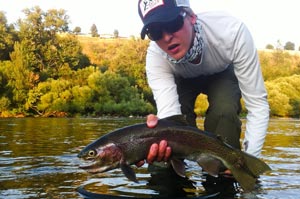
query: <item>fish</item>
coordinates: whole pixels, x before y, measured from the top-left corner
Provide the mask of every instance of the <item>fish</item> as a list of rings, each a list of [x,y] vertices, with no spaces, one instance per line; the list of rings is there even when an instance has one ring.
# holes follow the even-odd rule
[[[101,173],[118,168],[120,168],[126,177],[132,181],[137,182],[135,171],[131,166],[140,161],[146,159],[150,146],[154,143],[158,143],[162,140],[167,140],[168,144],[172,149],[172,153],[169,161],[175,172],[180,176],[185,177],[185,166],[184,159],[197,162],[204,171],[212,176],[218,176],[221,170],[224,166],[231,171],[232,175],[240,185],[244,191],[250,191],[254,190],[257,179],[261,174],[272,169],[266,163],[258,158],[238,149],[234,148],[228,144],[219,136],[209,132],[201,130],[196,127],[189,126],[182,115],[177,115],[158,120],[157,126],[153,128],[149,128],[146,123],[140,123],[117,129],[102,136],[85,147],[79,152],[78,157],[83,160],[84,164],[79,165],[79,168],[83,169],[90,173]]]

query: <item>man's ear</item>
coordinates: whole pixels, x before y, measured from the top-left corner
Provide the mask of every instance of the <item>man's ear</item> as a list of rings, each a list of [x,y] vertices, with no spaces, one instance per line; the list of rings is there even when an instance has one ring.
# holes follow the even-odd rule
[[[197,20],[197,16],[194,14],[190,15],[189,16],[191,20],[191,23],[194,25],[195,24]]]

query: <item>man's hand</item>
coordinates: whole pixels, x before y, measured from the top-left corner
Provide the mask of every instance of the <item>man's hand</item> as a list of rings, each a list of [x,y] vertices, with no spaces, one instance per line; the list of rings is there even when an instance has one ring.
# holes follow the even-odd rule
[[[149,128],[153,128],[156,127],[156,126],[158,122],[158,117],[157,116],[153,114],[149,114],[147,117],[147,122],[146,120],[147,125]]]
[[[164,161],[168,161],[171,155],[171,151],[172,152],[170,145],[169,147],[166,140],[161,140],[160,143],[153,143],[150,148],[146,159],[149,164],[151,164],[155,161],[159,161],[157,162]],[[151,114],[147,116],[147,126],[150,128],[155,128],[158,122],[158,118],[156,115],[152,114]],[[143,160],[137,163],[136,162],[136,166],[140,167],[141,166],[146,162]]]
[[[169,147],[166,140],[161,140],[159,144],[155,143],[152,144],[149,151],[147,158],[147,162],[151,164],[152,163],[155,161],[159,161],[157,162],[164,161],[168,161],[170,156],[171,156],[171,147]]]

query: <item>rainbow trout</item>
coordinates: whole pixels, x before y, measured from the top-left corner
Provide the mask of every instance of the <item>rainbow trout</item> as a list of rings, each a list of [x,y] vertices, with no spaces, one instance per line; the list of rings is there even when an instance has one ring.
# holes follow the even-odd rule
[[[172,147],[172,154],[170,160],[171,165],[176,173],[181,176],[185,177],[185,166],[182,159],[186,159],[197,162],[201,166],[204,171],[213,176],[217,176],[224,166],[229,169],[236,180],[245,191],[249,191],[253,190],[256,181],[259,175],[271,169],[267,164],[257,158],[230,146],[224,142],[217,136],[211,133],[203,131],[195,127],[188,126],[181,116],[172,116],[172,117],[159,120],[158,125],[154,128],[148,128],[146,123],[137,124],[118,129],[103,136],[86,146],[77,156],[87,162],[79,167],[91,173],[99,173],[118,168],[120,168],[128,179],[133,181],[137,181],[134,170],[129,166],[141,160],[146,159],[151,144],[158,143],[162,140],[168,140],[168,145]]]

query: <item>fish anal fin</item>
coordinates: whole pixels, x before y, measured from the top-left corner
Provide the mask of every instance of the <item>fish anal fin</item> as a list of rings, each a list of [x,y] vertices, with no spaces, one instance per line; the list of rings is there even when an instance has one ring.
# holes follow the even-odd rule
[[[173,168],[177,175],[178,175],[184,178],[185,176],[186,178],[185,171],[185,165],[183,160],[175,159],[171,159],[170,162]]]
[[[222,168],[223,164],[220,160],[213,157],[214,156],[209,156],[204,154],[197,158],[197,162],[202,168],[202,169],[210,175],[216,177],[217,177],[220,171],[220,168]]]
[[[125,176],[130,180],[136,182],[137,184],[138,180],[136,179],[136,175],[134,171],[129,165],[124,162],[121,162],[120,165],[120,167]]]

